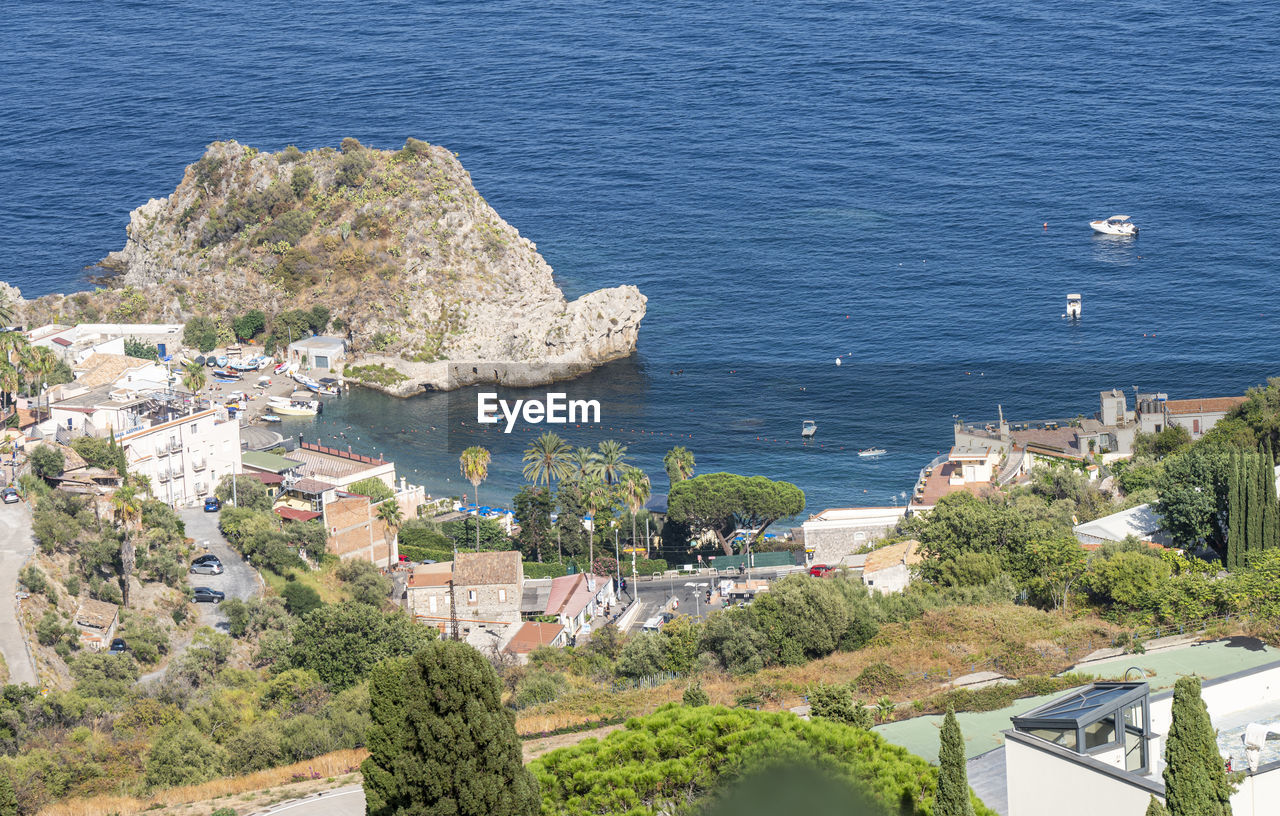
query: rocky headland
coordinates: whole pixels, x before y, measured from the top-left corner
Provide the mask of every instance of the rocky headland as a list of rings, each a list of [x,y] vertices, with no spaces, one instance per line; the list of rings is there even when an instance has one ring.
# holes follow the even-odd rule
[[[292,310],[327,306],[333,318],[328,333],[344,335],[349,342],[348,377],[397,395],[483,383],[539,385],[576,376],[634,351],[647,300],[633,285],[602,289],[567,302],[535,245],[502,219],[477,191],[454,153],[411,138],[400,151],[375,151],[347,138],[339,149],[264,153],[233,141],[214,143],[187,171],[171,196],[151,200],[131,213],[125,246],[99,263],[108,273],[97,290],[18,301],[18,312],[28,326],[49,322],[184,322],[197,315],[212,317],[224,331],[247,309],[262,310],[270,333],[273,317]]]

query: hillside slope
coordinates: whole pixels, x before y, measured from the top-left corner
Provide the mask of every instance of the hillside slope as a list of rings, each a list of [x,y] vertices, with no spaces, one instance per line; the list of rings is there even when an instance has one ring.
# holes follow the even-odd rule
[[[125,246],[100,262],[115,275],[100,292],[50,296],[23,304],[29,325],[48,320],[182,321],[199,314],[227,320],[254,307],[272,315],[290,309],[329,306],[338,332],[348,336],[357,364],[381,363],[401,373],[380,378],[386,390],[407,395],[423,388],[448,389],[476,382],[534,385],[570,377],[633,352],[647,300],[633,285],[599,290],[568,303],[534,244],[501,219],[473,187],[468,173],[449,150],[412,139],[399,151],[375,151],[347,138],[340,149],[263,153],[232,141],[211,144],[169,197],[152,200],[132,212]]]

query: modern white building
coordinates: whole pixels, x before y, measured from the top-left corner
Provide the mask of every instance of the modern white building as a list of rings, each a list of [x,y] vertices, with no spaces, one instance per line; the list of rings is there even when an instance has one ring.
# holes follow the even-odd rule
[[[327,336],[312,336],[289,344],[287,348],[287,361],[293,365],[295,370],[324,372],[341,372],[345,359],[346,347],[343,338]]]
[[[229,417],[225,409],[215,408],[180,416],[116,435],[117,441],[125,450],[126,460],[129,472],[149,476],[154,496],[173,506],[191,505],[210,495],[221,477],[241,472],[240,428],[237,421]]]
[[[1163,529],[1162,519],[1151,504],[1144,504],[1100,518],[1074,526],[1073,531],[1078,541],[1087,546],[1099,545],[1110,542],[1121,542],[1131,535],[1141,542],[1149,542],[1165,546],[1172,546],[1173,540]]]
[[[1013,729],[1005,731],[1004,770],[1008,798],[1006,816],[1077,816],[1082,813],[1121,816],[1143,816],[1151,796],[1164,800],[1164,745],[1172,720],[1172,692],[1150,696],[1146,682],[1095,683],[1013,719]],[[1223,769],[1243,774],[1230,804],[1236,816],[1280,813],[1280,678],[1280,663],[1274,663],[1204,682],[1202,696],[1215,729]]]

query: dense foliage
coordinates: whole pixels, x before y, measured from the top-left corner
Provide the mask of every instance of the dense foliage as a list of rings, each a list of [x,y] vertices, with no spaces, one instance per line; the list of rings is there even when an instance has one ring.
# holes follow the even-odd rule
[[[1201,682],[1197,676],[1179,677],[1175,685],[1169,732],[1165,744],[1165,770],[1166,802],[1171,816],[1231,816],[1230,796],[1234,788],[1227,777],[1217,744],[1216,733],[1201,695]]]
[[[500,684],[494,670],[474,648],[451,640],[431,643],[410,657],[389,660],[374,669],[370,682],[372,728],[369,733],[370,757],[362,764],[367,813],[374,816],[528,816],[538,811],[538,786],[531,773],[525,769],[511,711],[502,705]]]
[[[715,536],[727,554],[732,554],[731,539],[735,530],[748,529],[756,531],[751,540],[761,539],[765,531],[774,521],[799,514],[805,507],[804,493],[792,483],[771,480],[761,476],[746,477],[728,473],[711,473],[675,482],[668,496],[668,515],[673,522],[687,524],[694,538],[709,533]]]
[[[651,715],[630,720],[624,729],[599,740],[587,740],[577,746],[557,750],[531,763],[542,788],[542,814],[583,814],[612,813],[636,816],[674,812],[706,798],[728,782],[754,770],[785,761],[809,764],[854,784],[897,813],[933,814],[938,771],[920,758],[866,730],[825,721],[806,722],[789,713],[768,713],[706,706],[694,708],[668,705]],[[992,812],[975,800],[975,813],[986,816]]]

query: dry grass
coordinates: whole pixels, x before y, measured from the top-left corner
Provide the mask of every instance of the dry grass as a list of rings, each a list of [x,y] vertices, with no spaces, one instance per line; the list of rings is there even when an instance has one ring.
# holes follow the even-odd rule
[[[338,778],[346,776],[369,755],[365,750],[342,750],[291,765],[261,771],[243,776],[218,779],[196,785],[167,789],[147,798],[105,795],[65,801],[50,805],[39,811],[38,816],[100,816],[106,812],[127,816],[141,812],[166,813],[159,808],[198,803],[213,804],[207,810],[184,808],[183,813],[193,816],[230,804],[216,801],[231,796],[253,792],[260,798],[264,796],[279,801],[305,795],[310,791],[349,783],[350,779],[340,782]],[[306,782],[295,782],[294,775],[307,776]],[[319,779],[311,780],[313,773]],[[286,786],[279,791],[270,790]]]
[[[865,648],[852,652],[839,652],[800,666],[771,668],[743,678],[724,675],[703,676],[700,682],[713,703],[733,706],[744,693],[760,697],[763,709],[778,710],[803,704],[806,689],[818,682],[847,683],[856,679],[861,671],[873,663],[885,663],[908,677],[905,684],[891,695],[896,702],[925,699],[941,691],[949,679],[987,668],[990,660],[999,659],[1006,675],[1056,674],[1070,667],[1092,643],[1095,649],[1108,644],[1118,628],[1091,615],[1068,619],[1057,613],[1012,605],[956,607],[930,612],[909,623],[886,625]],[[645,714],[668,702],[679,702],[689,681],[677,680],[653,689],[613,692],[601,689],[573,694],[559,701],[520,712],[516,730],[523,735],[532,735],[612,716]],[[910,715],[909,709],[900,707],[899,715]]]

